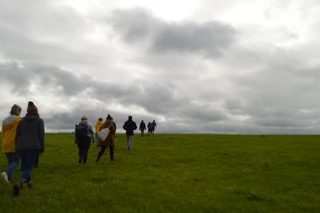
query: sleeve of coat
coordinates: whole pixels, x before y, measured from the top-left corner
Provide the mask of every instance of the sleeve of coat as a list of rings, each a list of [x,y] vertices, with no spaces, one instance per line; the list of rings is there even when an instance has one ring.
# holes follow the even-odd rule
[[[44,152],[45,148],[45,144],[44,139],[45,136],[44,123],[42,119],[40,119],[39,126],[39,139],[41,147],[41,152]]]

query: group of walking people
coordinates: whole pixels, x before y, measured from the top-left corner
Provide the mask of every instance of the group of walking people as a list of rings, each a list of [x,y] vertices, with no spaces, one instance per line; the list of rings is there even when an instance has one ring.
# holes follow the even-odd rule
[[[0,174],[7,184],[12,183],[14,171],[20,164],[21,176],[19,181],[13,185],[13,196],[19,196],[20,192],[24,185],[27,185],[30,190],[32,187],[32,180],[31,176],[33,168],[37,167],[39,162],[39,155],[43,152],[45,147],[44,138],[44,122],[40,117],[36,105],[29,100],[27,108],[27,113],[24,117],[20,117],[22,108],[14,103],[10,111],[10,115],[3,120],[2,125],[2,140],[3,144],[2,148],[7,158],[8,164],[6,170]]]
[[[75,143],[78,145],[79,161],[78,161],[81,165],[87,163],[88,153],[91,143],[94,143],[99,149],[95,162],[99,162],[100,159],[108,147],[109,151],[110,161],[114,161],[115,141],[115,136],[117,127],[112,116],[108,114],[104,122],[102,117],[98,118],[95,125],[95,132],[92,126],[88,121],[88,117],[82,115],[80,123],[75,126]],[[134,132],[137,128],[137,125],[130,114],[130,116],[128,116],[128,120],[124,122],[123,128],[126,132],[126,138],[128,150],[133,150],[133,142]],[[148,123],[148,133],[154,134],[154,129],[156,126],[155,120]],[[141,135],[144,135],[144,131],[146,128],[143,119],[140,124],[139,129],[141,131]],[[101,132],[107,130],[107,134]],[[100,135],[106,136],[104,137]]]
[[[96,158],[97,163],[101,157],[104,153],[107,148],[109,148],[110,160],[113,161],[114,159],[115,137],[116,129],[116,125],[112,117],[108,114],[104,123],[101,117],[97,120],[95,127],[95,133],[93,130],[92,125],[88,122],[88,118],[82,115],[80,123],[76,125],[75,132],[75,143],[77,144],[79,152],[79,163],[84,165],[87,161],[88,155],[88,151],[92,141],[100,148]],[[108,134],[103,140],[99,139],[97,135],[102,129],[108,129]]]
[[[152,122],[149,122],[148,121],[147,127],[145,123],[143,119],[141,122],[140,122],[139,129],[141,133],[141,136],[144,136],[144,131],[146,130],[146,126],[148,129],[148,135],[150,134],[154,134],[155,129],[157,125],[154,119]]]
[[[27,112],[25,116],[21,117],[21,107],[15,104],[11,108],[9,116],[4,119],[2,123],[2,149],[6,156],[8,164],[6,170],[0,173],[5,182],[9,184],[13,182],[13,176],[16,169],[20,164],[21,175],[19,181],[13,184],[13,196],[19,196],[20,192],[25,184],[30,190],[32,187],[32,170],[38,166],[39,162],[39,156],[45,151],[45,133],[44,122],[40,117],[36,105],[31,101],[29,101],[27,107]],[[75,128],[75,142],[78,147],[79,160],[77,161],[81,164],[86,164],[88,157],[88,151],[92,142],[92,140],[99,149],[95,161],[98,162],[105,152],[108,147],[109,151],[110,160],[114,161],[115,143],[115,136],[117,127],[112,116],[108,114],[105,121],[100,117],[96,122],[94,131],[86,116],[82,116],[80,121]],[[123,128],[126,132],[126,138],[129,151],[133,149],[133,141],[134,131],[138,128],[135,122],[132,118],[132,116],[128,116],[128,120],[124,123]],[[156,123],[154,121],[148,123],[148,134],[153,134]],[[143,136],[146,127],[142,119],[139,128]],[[102,132],[106,132],[102,138]]]

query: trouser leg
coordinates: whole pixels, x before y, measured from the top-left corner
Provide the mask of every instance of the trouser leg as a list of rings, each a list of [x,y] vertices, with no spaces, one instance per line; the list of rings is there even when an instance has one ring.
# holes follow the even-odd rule
[[[86,163],[87,162],[88,152],[88,151],[90,147],[91,142],[91,138],[86,138],[85,143],[83,149],[84,147],[83,154],[83,163]]]
[[[17,153],[6,153],[6,154],[8,161],[7,171],[6,171],[8,176],[8,180],[11,181],[12,179],[13,174],[15,170],[19,164],[19,157]]]
[[[128,145],[128,149],[131,150],[133,149],[133,135],[128,135],[127,137]]]
[[[130,142],[130,136],[128,135],[126,135],[127,142],[128,148],[129,151],[131,149]]]
[[[107,147],[105,146],[99,146],[101,147],[97,157],[96,162],[98,162],[100,158],[104,153]]]
[[[114,159],[114,148],[115,147],[111,146],[109,147],[110,159],[112,162]]]
[[[82,163],[83,161],[83,145],[82,141],[79,141],[77,145],[78,145],[78,151],[79,159],[79,163]]]
[[[31,181],[31,177],[32,169],[33,168],[35,159],[37,158],[39,154],[38,150],[25,150],[23,154],[22,162],[23,160],[24,162],[24,167],[21,176],[21,180],[24,182],[29,182]]]

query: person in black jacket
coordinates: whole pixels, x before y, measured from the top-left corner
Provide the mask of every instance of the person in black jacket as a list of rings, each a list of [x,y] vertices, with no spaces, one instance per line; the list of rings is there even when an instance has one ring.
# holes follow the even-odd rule
[[[136,123],[132,120],[132,116],[129,116],[127,121],[124,123],[123,128],[124,129],[126,130],[126,135],[128,147],[128,150],[132,150],[133,146],[133,140],[134,130],[138,129],[137,128],[137,127]]]
[[[141,131],[141,136],[144,136],[144,131],[146,130],[146,126],[143,120],[142,120],[139,126],[139,130]]]
[[[34,166],[35,161],[44,150],[45,146],[44,145],[44,122],[39,116],[37,107],[35,106],[33,102],[29,101],[28,103],[27,112],[26,116],[22,118],[18,126],[17,131],[16,146],[16,150],[21,160],[22,170],[20,182],[14,185],[14,191],[13,196],[19,196],[19,191],[24,186],[22,185],[26,183],[29,188],[32,188],[31,180],[31,176],[32,170]]]
[[[79,161],[78,159],[79,164],[86,164],[88,156],[88,151],[90,147],[91,141],[93,137],[93,130],[92,125],[88,122],[88,118],[86,116],[82,116],[81,119],[80,123],[76,126],[76,143],[78,147],[79,152]]]

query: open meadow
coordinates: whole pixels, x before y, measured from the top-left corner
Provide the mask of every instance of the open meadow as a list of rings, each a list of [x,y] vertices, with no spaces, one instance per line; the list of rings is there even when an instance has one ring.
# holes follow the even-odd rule
[[[198,135],[162,134],[142,137],[137,134],[134,139],[134,149],[128,152],[125,140],[125,136],[120,134],[116,136],[115,162],[109,162],[109,154],[107,150],[99,163],[95,163],[97,148],[92,145],[90,149],[88,163],[84,165],[78,165],[77,149],[72,134],[64,133],[57,134],[46,134],[46,150],[40,158],[40,167],[33,171],[33,189],[29,190],[25,187],[21,192],[20,197],[12,197],[12,186],[0,181],[0,213],[11,212],[320,212],[320,136],[220,135]],[[0,158],[0,170],[4,170],[6,166],[6,159],[3,153]],[[16,170],[14,179],[18,181],[20,172]]]

